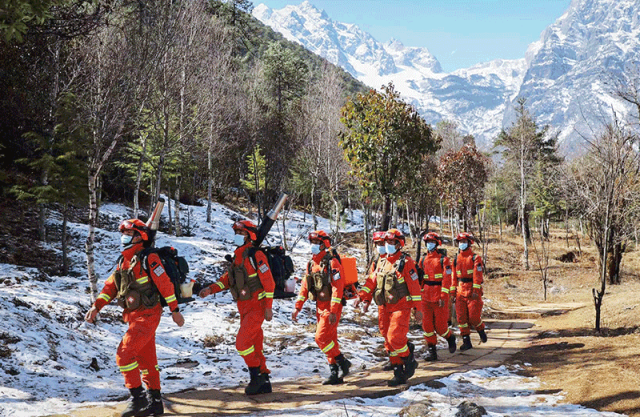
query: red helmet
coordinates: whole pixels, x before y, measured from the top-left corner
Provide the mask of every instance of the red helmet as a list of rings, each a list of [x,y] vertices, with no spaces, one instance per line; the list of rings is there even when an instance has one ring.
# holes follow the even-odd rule
[[[331,239],[329,235],[325,232],[321,230],[316,230],[318,231],[313,231],[309,233],[308,238],[309,241],[314,240],[321,240],[325,246],[327,248],[331,246]]]
[[[474,236],[470,233],[466,232],[461,232],[463,233],[459,233],[455,239],[456,242],[463,240],[469,240],[471,244],[475,242],[475,240]]]
[[[372,238],[373,242],[377,243],[378,242],[383,242],[385,239],[386,232],[384,231],[374,231],[373,234]]]
[[[404,247],[405,243],[405,237],[403,233],[400,230],[396,229],[390,229],[386,232],[385,236],[385,240],[387,241],[392,240],[396,240],[401,243],[400,244],[400,248]]]
[[[430,241],[434,241],[438,244],[436,245],[442,245],[442,240],[438,233],[434,232],[429,232],[423,236],[423,240],[426,242]]]
[[[149,239],[150,230],[145,223],[138,219],[129,219],[123,221],[119,226],[118,230],[122,233],[128,230],[132,230],[138,233],[144,241],[148,241]]]
[[[232,225],[233,231],[242,230],[248,233],[250,239],[253,241],[257,240],[257,227],[252,221],[248,220],[240,220],[242,221],[237,221]]]

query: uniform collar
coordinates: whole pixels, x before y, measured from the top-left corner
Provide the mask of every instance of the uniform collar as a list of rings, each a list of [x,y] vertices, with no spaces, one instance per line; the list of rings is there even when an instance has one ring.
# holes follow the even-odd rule
[[[473,252],[471,248],[472,247],[468,247],[466,250],[462,251],[460,251],[460,255],[461,254],[464,256],[468,256],[474,253]]]
[[[427,257],[438,257],[438,259],[441,255],[438,251],[437,247],[436,249],[430,252],[427,252]]]
[[[386,258],[388,262],[394,263],[399,259],[402,254],[402,252],[400,251],[398,251],[392,255],[389,254],[388,253]]]
[[[319,264],[326,255],[330,248],[326,248],[318,253],[319,254],[313,255],[313,257],[312,258],[314,262]]]
[[[122,251],[122,255],[125,259],[129,260],[133,258],[133,256],[140,252],[144,249],[143,242],[142,242],[135,244],[128,248]]]

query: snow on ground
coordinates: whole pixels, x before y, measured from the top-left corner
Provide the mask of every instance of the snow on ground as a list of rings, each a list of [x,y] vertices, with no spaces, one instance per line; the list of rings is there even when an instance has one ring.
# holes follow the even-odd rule
[[[0,387],[0,416],[39,416],[65,412],[88,403],[124,400],[128,394],[115,362],[115,352],[126,327],[121,321],[121,310],[114,304],[103,308],[97,325],[86,324],[83,318],[90,305],[84,250],[87,229],[86,225],[70,223],[72,272],[67,277],[50,277],[36,269],[0,264],[0,364],[0,372],[4,373]],[[196,387],[204,389],[248,383],[246,367],[235,349],[235,338],[239,325],[237,309],[229,293],[225,292],[181,306],[187,323],[183,328],[176,327],[166,310],[157,332],[157,351],[164,393]],[[315,344],[312,331],[315,320],[312,303],[307,303],[296,324],[292,323],[293,299],[274,300],[274,319],[263,326],[265,333],[265,353],[274,381],[292,379],[302,376],[325,376],[328,372],[325,358]],[[158,232],[157,246],[172,245],[189,260],[192,278],[212,283],[221,275],[224,256],[234,250],[232,224],[243,216],[219,204],[213,204],[212,223],[206,223],[206,206],[183,206],[182,219],[185,225],[188,217],[192,236],[178,238]],[[367,326],[369,335],[377,332],[375,307],[365,315],[346,306],[340,328],[342,349],[356,367],[369,366],[380,360],[382,337],[345,337]],[[121,205],[105,203],[100,210],[103,227],[96,230],[95,260],[100,289],[113,268],[120,251],[118,223],[131,215],[131,210]],[[293,210],[288,212],[285,233],[280,220],[269,236],[269,244],[281,244],[284,237],[295,245],[291,255],[297,268],[296,275],[302,275],[311,252],[306,236],[312,227],[311,216]],[[351,232],[362,230],[362,211],[347,214],[342,230]],[[319,229],[330,230],[333,223],[319,217]],[[62,220],[55,212],[48,221],[58,227]],[[385,407],[409,400],[391,397]],[[410,336],[417,344],[421,344],[419,331]],[[371,415],[364,406],[357,413]],[[302,409],[294,412],[298,415],[312,412]],[[345,252],[362,258],[356,250]],[[328,414],[331,406],[326,404],[321,406]],[[50,249],[59,250],[59,245],[51,244]],[[163,221],[168,219],[165,205]],[[360,406],[359,400],[349,400],[354,404]]]
[[[397,416],[404,407],[423,404],[431,417],[454,417],[459,410],[458,405],[464,401],[470,401],[485,408],[490,417],[524,416],[531,417],[570,417],[621,416],[617,413],[601,412],[570,404],[561,404],[562,395],[539,394],[535,391],[541,387],[537,378],[524,377],[516,374],[517,368],[512,369],[502,366],[497,368],[489,368],[463,373],[456,373],[426,385],[415,386],[397,395],[375,399],[361,398],[353,398],[316,404],[298,408],[280,410],[276,413],[264,413],[263,416],[280,416],[295,417],[300,416],[335,417],[339,416],[366,417]]]

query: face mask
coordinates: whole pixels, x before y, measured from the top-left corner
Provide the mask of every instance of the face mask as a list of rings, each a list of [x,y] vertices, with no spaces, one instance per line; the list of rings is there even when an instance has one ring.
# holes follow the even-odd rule
[[[429,252],[433,251],[436,247],[437,246],[435,242],[427,242],[427,249]]]
[[[316,255],[320,253],[321,251],[320,246],[322,245],[318,244],[312,244],[311,246],[311,250],[312,254]]]
[[[128,235],[123,235],[125,234],[121,235],[121,242],[122,246],[126,247],[131,244],[133,237],[134,236]]]
[[[466,250],[468,248],[469,244],[467,243],[460,243],[459,245],[459,249],[462,251]]]
[[[245,244],[245,236],[241,234],[235,234],[234,237],[234,244],[237,246],[241,246]]]
[[[377,246],[377,250],[380,256],[381,255],[386,254],[386,251],[385,246]]]
[[[392,255],[397,252],[395,244],[391,244],[387,243],[385,245],[385,249],[387,254]]]

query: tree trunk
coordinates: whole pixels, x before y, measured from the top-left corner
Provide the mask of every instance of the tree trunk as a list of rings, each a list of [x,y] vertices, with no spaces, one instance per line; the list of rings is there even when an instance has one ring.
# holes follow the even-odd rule
[[[179,174],[176,179],[175,202],[175,236],[182,236],[182,233],[180,221],[180,195],[182,178]]]
[[[317,230],[318,226],[318,221],[316,217],[315,196],[316,182],[315,178],[312,179],[311,198],[311,211],[313,226],[313,230]]]
[[[136,183],[134,191],[133,206],[133,218],[138,218],[139,212],[139,195],[142,176],[143,165],[146,154],[146,148],[147,144],[146,135],[142,133],[141,138],[142,152],[138,162],[136,178]]]
[[[207,185],[207,201],[206,222],[211,223],[212,199],[212,189],[213,185],[212,172],[213,165],[212,158],[212,151],[210,145],[207,154],[208,167],[207,178],[208,178]],[[212,140],[210,136],[210,142]],[[213,127],[210,128],[213,129]]]
[[[389,230],[390,226],[391,218],[391,200],[389,196],[385,196],[384,199],[384,203],[382,217],[382,230]]]
[[[364,239],[365,245],[366,261],[366,265],[369,265],[371,260],[371,253],[369,233],[369,210],[362,202],[362,207],[364,218]],[[366,270],[365,273],[369,273]]]
[[[527,213],[525,207],[521,207],[522,212],[521,221],[521,225],[524,249],[523,250],[523,266],[525,270],[530,270],[529,262],[529,258],[528,260],[529,255],[527,231],[528,227],[526,226],[528,223],[528,218]]]
[[[62,251],[62,275],[66,276],[69,272],[68,250],[67,247],[68,211],[68,205],[65,203],[63,206],[63,214],[62,235],[62,239],[61,243]]]
[[[97,277],[95,273],[94,249],[95,235],[95,229],[97,221],[97,195],[96,188],[97,174],[90,172],[88,176],[89,206],[89,212],[88,233],[85,245],[87,260],[87,271],[90,284],[91,298],[91,303],[95,302],[98,294],[97,283]]]

